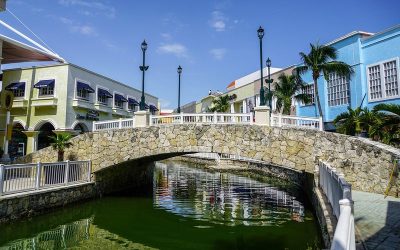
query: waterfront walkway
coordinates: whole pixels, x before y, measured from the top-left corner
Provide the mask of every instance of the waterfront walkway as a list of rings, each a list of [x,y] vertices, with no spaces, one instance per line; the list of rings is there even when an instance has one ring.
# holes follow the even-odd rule
[[[352,192],[354,203],[354,214],[356,227],[356,231],[359,235],[366,249],[400,249],[400,198],[389,197],[385,198],[380,194],[355,191]]]

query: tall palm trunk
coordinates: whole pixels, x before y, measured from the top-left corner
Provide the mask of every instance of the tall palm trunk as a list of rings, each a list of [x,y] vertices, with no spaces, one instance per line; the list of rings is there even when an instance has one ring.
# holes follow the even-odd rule
[[[318,88],[317,81],[318,78],[315,78],[315,76],[313,77],[314,79],[314,85],[315,97],[317,104],[319,114],[322,119],[322,128],[324,131],[323,112],[320,101]],[[319,77],[319,74],[318,75]]]

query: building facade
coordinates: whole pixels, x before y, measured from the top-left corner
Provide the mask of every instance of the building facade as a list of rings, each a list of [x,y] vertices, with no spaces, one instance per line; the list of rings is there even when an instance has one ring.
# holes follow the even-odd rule
[[[19,156],[48,146],[50,142],[49,136],[59,133],[67,133],[76,134],[91,131],[93,126],[93,121],[132,117],[138,109],[141,91],[96,73],[75,65],[66,63],[49,66],[4,70],[2,91],[12,91],[14,95],[13,105],[11,111],[11,118],[13,125],[12,138],[9,145],[10,157]],[[153,114],[158,111],[158,97],[146,94],[146,105]],[[0,140],[4,141],[5,119],[5,109],[1,108],[0,131],[4,131],[0,136]]]
[[[335,74],[331,74],[326,81],[322,75],[318,81],[319,96],[324,114],[324,120],[328,130],[334,129],[332,123],[336,116],[343,112],[347,112],[347,107],[355,108],[359,106],[371,108],[380,103],[391,103],[400,104],[400,76],[399,72],[400,42],[400,24],[384,31],[375,34],[357,31],[350,33],[327,44],[336,48],[338,52],[338,61],[342,61],[352,66],[355,73],[348,77],[342,77]],[[318,111],[314,102],[308,106],[297,102],[297,115],[302,116],[318,116]],[[310,72],[303,76],[303,80],[308,83],[306,92],[314,96],[314,88]]]

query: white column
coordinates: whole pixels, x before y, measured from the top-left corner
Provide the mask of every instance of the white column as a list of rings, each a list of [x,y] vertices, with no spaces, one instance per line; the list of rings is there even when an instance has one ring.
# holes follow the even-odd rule
[[[247,105],[246,100],[243,100],[243,105],[242,103],[243,107],[243,113],[247,113]]]
[[[258,94],[256,97],[256,106],[260,106],[260,97]]]
[[[234,106],[234,102],[232,102],[230,106],[230,111],[231,113],[235,113]]]

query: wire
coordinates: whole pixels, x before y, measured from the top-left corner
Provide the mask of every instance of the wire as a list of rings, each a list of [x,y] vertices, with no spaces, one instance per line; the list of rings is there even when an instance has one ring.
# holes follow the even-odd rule
[[[41,42],[52,52],[55,54],[58,54],[53,50],[51,49],[49,45],[48,45],[37,35],[26,25],[12,12],[7,8],[5,9],[15,18],[29,31]]]

